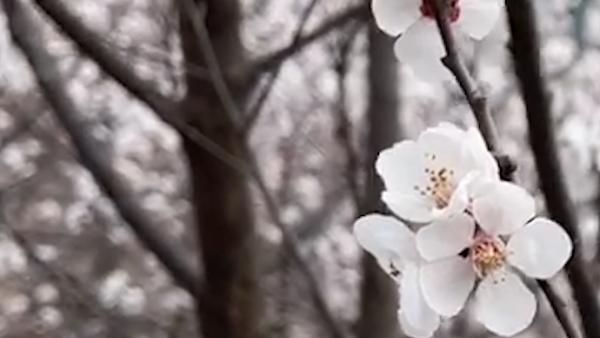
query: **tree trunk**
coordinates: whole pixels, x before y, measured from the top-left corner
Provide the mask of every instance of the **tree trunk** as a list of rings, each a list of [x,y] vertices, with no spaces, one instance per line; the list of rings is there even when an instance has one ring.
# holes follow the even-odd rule
[[[377,156],[381,150],[387,148],[399,139],[398,114],[398,92],[397,63],[391,47],[393,42],[372,24],[369,28],[369,46],[368,51],[369,63],[368,74],[369,88],[368,125],[369,125],[366,199],[362,213],[380,212],[384,209],[380,201],[380,197],[383,186],[382,182],[375,172],[374,166]],[[358,325],[358,338],[396,338],[400,337],[397,315],[398,304],[396,287],[392,281],[380,268],[375,260],[366,253],[362,261],[364,278],[362,284],[361,315]]]
[[[206,296],[198,308],[203,335],[207,338],[257,338],[261,305],[255,265],[256,248],[254,220],[247,176],[232,168],[194,144],[187,142],[185,148],[190,164],[193,187],[193,200],[199,226],[199,241],[202,251],[202,259],[206,285],[202,294]],[[230,118],[231,113],[226,110],[210,81],[187,75],[187,92],[182,109],[188,122],[219,145],[230,154],[239,158],[244,159],[244,144]],[[245,59],[239,33],[239,26],[241,18],[240,7],[237,0],[205,0],[202,4],[206,6],[206,24],[215,54],[227,83],[236,99],[244,96],[244,83],[232,81],[231,74],[244,65]],[[185,60],[191,63],[205,65],[202,50],[189,19],[189,13],[180,12],[181,39]]]

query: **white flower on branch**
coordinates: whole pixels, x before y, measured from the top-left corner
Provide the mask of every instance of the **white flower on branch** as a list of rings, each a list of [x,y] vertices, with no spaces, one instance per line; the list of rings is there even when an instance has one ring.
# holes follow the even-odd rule
[[[476,283],[475,302],[476,317],[487,329],[501,336],[511,336],[527,328],[533,320],[536,310],[536,301],[534,295],[525,285],[517,274],[517,270],[529,277],[539,279],[549,279],[561,270],[571,256],[572,243],[566,232],[557,224],[545,218],[535,218],[535,203],[533,198],[519,186],[506,182],[473,180],[471,184],[473,193],[469,213],[457,214],[447,218],[437,220],[417,233],[416,237],[418,252],[428,263],[422,265],[419,273],[421,289],[428,305],[442,316],[453,316],[463,308]]]
[[[430,338],[440,325],[440,316],[425,302],[420,283],[420,274],[421,266],[424,262],[417,251],[414,233],[402,222],[390,216],[372,214],[359,218],[354,225],[354,234],[361,246],[375,257],[382,269],[388,273],[398,284],[400,297],[400,308],[398,312],[398,317],[402,328],[406,335],[417,338]]]
[[[441,123],[436,127],[425,130],[416,141],[408,140],[397,143],[392,147],[381,152],[376,162],[376,169],[385,184],[385,190],[382,195],[382,199],[393,212],[401,218],[414,222],[426,223],[443,216],[462,212],[467,207],[469,196],[468,187],[469,177],[480,176],[492,180],[499,180],[497,163],[487,149],[479,131],[475,127],[465,131],[449,123]]]
[[[445,54],[445,49],[436,24],[432,0],[372,0],[372,11],[376,22],[380,29],[392,36],[399,36],[394,47],[397,58],[412,68],[417,75],[425,80],[434,81],[450,78],[450,74],[440,61]],[[453,28],[456,28],[458,33],[473,39],[480,40],[490,33],[499,18],[502,6],[500,0],[450,0],[449,19]]]

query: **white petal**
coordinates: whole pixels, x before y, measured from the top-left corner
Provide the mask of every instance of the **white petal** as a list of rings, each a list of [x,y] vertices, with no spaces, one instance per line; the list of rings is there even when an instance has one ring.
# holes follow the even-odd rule
[[[407,320],[406,315],[402,310],[398,310],[398,318],[401,328],[405,335],[415,338],[431,338],[439,326],[439,324],[434,328],[433,326],[429,328],[421,329],[415,327]]]
[[[419,278],[419,268],[415,265],[406,267],[400,285],[400,307],[401,317],[404,317],[404,322],[409,325],[403,328],[407,331],[413,331],[413,333],[420,333],[420,336],[429,337],[436,331],[440,323],[439,315],[432,310],[426,303],[422,293]]]
[[[473,238],[475,227],[474,220],[463,212],[450,217],[437,220],[431,224],[422,228],[417,232],[416,239],[417,247],[419,252],[424,259],[431,261],[456,255],[469,246]]]
[[[462,160],[461,156],[462,152],[463,140],[457,139],[446,131],[440,132],[440,128],[430,128],[421,133],[417,142],[422,148],[424,153],[435,155],[435,160],[427,161],[426,164],[433,165],[435,169],[447,168],[453,170],[455,177],[459,179],[463,177],[465,173],[463,169]]]
[[[430,198],[424,197],[417,194],[405,194],[394,191],[384,191],[382,194],[382,199],[393,212],[401,218],[412,222],[421,223],[429,223],[434,217],[433,211],[434,207],[433,202]]]
[[[402,269],[402,265],[418,260],[414,236],[413,232],[402,222],[392,217],[375,214],[370,214],[360,218],[354,223],[353,230],[355,237],[361,246],[375,257],[383,269],[394,277],[398,274],[395,271]]]
[[[395,53],[398,59],[409,66],[419,78],[428,81],[443,81],[451,78],[451,74],[442,63],[441,59],[445,54],[445,49],[434,20],[427,18],[422,18],[409,27],[407,31],[398,38],[394,46]]]
[[[420,281],[425,300],[432,309],[441,315],[448,317],[456,315],[464,306],[467,299],[473,288],[476,276],[470,261],[459,256],[456,256],[424,265],[421,268]]]
[[[452,215],[464,212],[468,207],[470,203],[470,196],[469,192],[470,182],[470,176],[475,173],[473,172],[466,175],[459,181],[458,185],[455,189],[445,210],[443,210],[445,216],[448,215]]]
[[[485,178],[496,179],[499,177],[499,170],[497,162],[493,156],[488,150],[481,134],[477,128],[469,128],[465,134],[464,145],[465,145],[463,149],[464,153],[463,160],[470,170],[475,170],[483,174]]]
[[[572,243],[570,238],[563,228],[556,223],[548,219],[541,218],[537,218],[515,233],[514,233],[507,244],[508,260],[510,264],[518,268],[530,277],[540,279],[548,279],[555,275],[566,263],[570,257],[573,249]]]
[[[510,182],[491,182],[486,185],[482,195],[474,199],[473,204],[473,215],[481,227],[490,235],[506,235],[515,231],[520,228],[535,215],[535,201],[531,195],[521,187],[511,183]]]
[[[479,40],[489,34],[495,26],[500,16],[501,8],[497,0],[464,0],[460,1],[461,12],[458,20],[456,23],[462,31],[471,37]]]
[[[424,171],[425,165],[425,159],[424,154],[420,146],[415,142],[411,140],[408,140],[397,143],[392,147],[382,151],[379,155],[375,164],[376,170],[384,182],[386,189],[406,193],[416,193],[413,186],[417,185],[422,186],[426,184],[428,177]]]
[[[517,275],[511,272],[507,272],[501,279],[494,280],[490,275],[481,282],[476,292],[476,315],[478,320],[489,330],[501,336],[512,336],[527,328],[532,323],[536,310],[537,305],[535,297],[532,292],[528,289]]]
[[[421,0],[404,0],[400,1],[396,0],[373,0],[371,7],[377,26],[385,32],[390,35],[396,36],[404,32],[411,25],[419,19],[422,15],[420,11]]]

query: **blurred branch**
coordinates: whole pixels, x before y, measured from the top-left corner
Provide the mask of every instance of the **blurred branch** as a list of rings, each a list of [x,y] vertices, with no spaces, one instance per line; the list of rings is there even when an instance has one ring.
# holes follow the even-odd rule
[[[158,113],[167,123],[171,124],[173,117],[174,104],[170,99],[160,94],[151,81],[146,81],[138,77],[131,66],[122,60],[103,42],[103,38],[85,25],[72,13],[68,10],[62,0],[35,0],[35,2],[56,24],[67,35],[71,38],[84,53],[88,55],[108,74],[135,96],[144,102],[152,109]]]
[[[435,9],[436,20],[447,54],[443,61],[447,68],[452,72],[464,93],[478,122],[479,127],[489,149],[495,154],[499,154],[499,147],[496,130],[487,103],[487,98],[479,91],[459,55],[450,24],[448,12],[449,9],[447,0],[435,0]],[[577,326],[571,319],[564,306],[564,303],[557,293],[548,282],[538,280],[538,284],[546,296],[552,308],[557,319],[563,328],[566,335],[570,338],[575,338],[578,336],[572,336],[572,332],[577,332]],[[501,176],[506,179],[512,180],[512,173],[507,175],[505,166],[515,167],[507,156],[501,156],[502,161],[498,161],[501,168]],[[538,44],[534,45],[525,46],[529,53]],[[510,7],[511,0],[507,0],[507,7]],[[529,0],[517,0],[522,4]],[[540,172],[540,177],[544,174],[537,165]],[[578,286],[571,280],[574,288]],[[570,225],[562,223],[565,228]],[[595,297],[593,293],[588,295],[590,297]],[[526,24],[531,26],[531,21]],[[544,168],[552,171],[554,169]],[[558,173],[557,170],[552,173]],[[562,222],[558,218],[557,221]],[[592,299],[591,302],[595,303]]]
[[[338,323],[330,310],[318,284],[316,277],[312,272],[309,265],[302,256],[298,244],[297,240],[293,232],[289,230],[287,224],[282,220],[278,204],[270,192],[253,155],[249,149],[247,149],[248,159],[250,165],[252,177],[258,189],[264,200],[267,211],[274,224],[281,232],[283,240],[283,246],[289,254],[292,261],[296,264],[300,271],[305,277],[308,289],[313,302],[319,314],[334,338],[345,338],[347,335],[343,327]]]
[[[360,4],[352,7],[326,20],[311,32],[303,35],[289,45],[279,50],[273,52],[255,61],[253,66],[250,71],[252,76],[257,76],[276,67],[288,58],[294,55],[313,42],[335,30],[355,20],[367,20],[369,16],[368,4]]]
[[[279,75],[284,62],[280,62],[272,68],[266,76],[269,76],[268,82],[261,88],[263,88],[261,92],[258,96],[255,103],[249,108],[244,120],[242,133],[248,135],[259,116],[266,101]],[[299,20],[294,34],[291,45],[297,44],[302,37],[302,34],[308,21],[316,6],[320,0],[311,0],[302,13]]]
[[[98,144],[93,140],[91,135],[81,123],[78,117],[79,113],[75,105],[64,91],[66,87],[58,70],[56,62],[45,48],[39,32],[34,28],[35,24],[31,15],[31,10],[26,9],[20,0],[8,0],[4,2],[9,21],[9,25],[13,40],[20,47],[31,66],[42,90],[47,99],[54,109],[54,113],[70,136],[81,162],[93,175],[100,187],[113,202],[123,218],[131,227],[134,232],[147,249],[153,253],[171,275],[177,284],[199,299],[198,291],[201,281],[195,272],[172,248],[165,244],[163,236],[154,229],[153,225],[154,221],[138,207],[136,198],[126,188],[126,184],[113,173],[108,160],[99,151]]]
[[[103,41],[102,37],[86,26],[73,14],[66,8],[62,0],[34,0],[37,4],[62,30],[68,36],[74,41],[81,50],[95,61],[103,70],[137,98],[144,102],[165,122],[180,132],[181,136],[200,146],[205,151],[217,158],[235,170],[242,171],[244,164],[221,147],[196,129],[186,124],[179,115],[179,105],[161,94],[147,81],[140,78],[133,72],[133,68],[118,57]]]
[[[584,331],[588,338],[595,338],[600,337],[600,313],[596,291],[587,274],[585,264],[581,250],[581,237],[578,231],[576,212],[568,194],[559,160],[553,126],[550,103],[541,70],[540,47],[536,27],[535,14],[530,0],[507,0],[506,5],[512,40],[511,49],[516,73],[520,83],[520,87],[526,108],[529,132],[529,137],[547,207],[552,218],[562,225],[574,242],[574,249],[572,258],[566,267],[583,325]]]
[[[215,53],[208,31],[205,24],[205,20],[207,9],[205,3],[196,4],[194,0],[178,0],[181,13],[186,13],[191,24],[207,68],[210,79],[225,110],[230,123],[239,128],[238,123],[242,117],[242,115],[226,82],[220,65]]]
[[[337,79],[338,91],[337,103],[335,109],[336,113],[336,130],[335,135],[340,145],[344,152],[345,158],[344,168],[346,181],[355,209],[355,213],[360,213],[363,199],[360,189],[360,185],[358,179],[360,172],[360,161],[355,151],[352,141],[352,126],[348,114],[348,108],[346,104],[347,98],[347,89],[345,83],[346,76],[348,72],[348,64],[352,45],[358,25],[356,26],[344,36],[337,47],[335,67]]]

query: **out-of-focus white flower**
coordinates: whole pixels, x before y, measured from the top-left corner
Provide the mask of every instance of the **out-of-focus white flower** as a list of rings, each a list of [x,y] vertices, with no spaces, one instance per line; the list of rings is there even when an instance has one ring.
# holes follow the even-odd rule
[[[375,257],[382,269],[388,273],[398,284],[400,297],[400,307],[398,313],[399,322],[405,334],[415,338],[430,338],[440,325],[440,316],[429,307],[424,299],[420,283],[420,271],[423,261],[420,257],[416,248],[415,235],[404,223],[390,216],[372,214],[359,218],[355,223],[353,229],[355,237],[361,246]]]
[[[409,65],[420,78],[433,81],[448,78],[450,74],[439,60],[446,54],[435,20],[432,0],[372,0],[372,11],[378,26],[389,35],[396,36],[400,35],[394,47],[395,52],[399,60]],[[497,0],[451,0],[449,14],[452,27],[457,28],[458,32],[471,38],[479,40],[486,36],[495,26],[501,11],[501,2]]]
[[[527,328],[532,322],[536,309],[536,299],[516,273],[515,268],[530,278],[543,279],[551,278],[567,263],[572,251],[572,243],[566,232],[556,222],[540,217],[531,220],[535,215],[535,201],[522,187],[507,182],[476,180],[471,183],[474,187],[469,213],[457,214],[447,218],[437,220],[417,233],[416,240],[419,253],[428,263],[422,264],[419,276],[421,288],[427,304],[442,316],[453,316],[462,309],[477,280],[481,280],[475,293],[476,317],[487,329],[501,336],[511,336]]]
[[[393,212],[401,218],[414,222],[426,223],[444,215],[463,212],[469,201],[468,183],[470,177],[479,176],[492,180],[498,180],[498,167],[494,158],[487,150],[480,133],[475,127],[465,131],[449,123],[441,123],[436,127],[425,130],[416,141],[408,140],[397,143],[392,147],[381,152],[376,162],[376,169],[385,184],[385,190],[382,195],[383,200]]]

